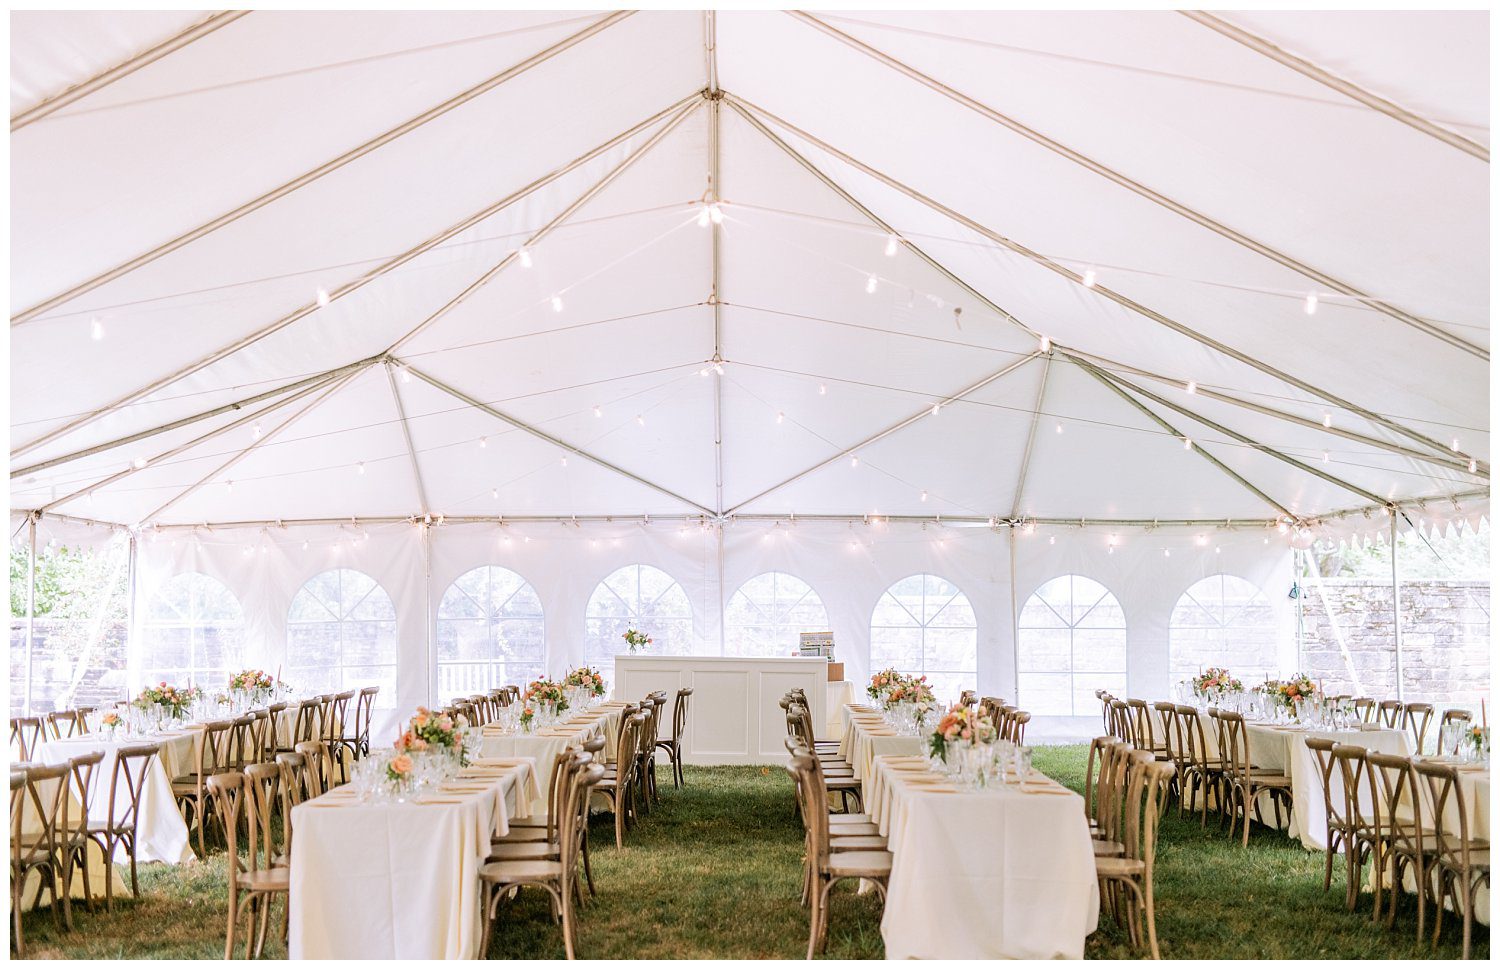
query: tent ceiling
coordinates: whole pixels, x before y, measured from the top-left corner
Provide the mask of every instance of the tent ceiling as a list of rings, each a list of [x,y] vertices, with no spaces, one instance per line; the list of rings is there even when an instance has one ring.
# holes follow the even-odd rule
[[[1310,518],[1375,504],[1488,490],[1487,26],[1484,13],[1222,14],[1220,28],[1174,13],[308,13],[16,13],[12,49],[12,506],[135,525],[400,516],[803,514],[1133,520]]]

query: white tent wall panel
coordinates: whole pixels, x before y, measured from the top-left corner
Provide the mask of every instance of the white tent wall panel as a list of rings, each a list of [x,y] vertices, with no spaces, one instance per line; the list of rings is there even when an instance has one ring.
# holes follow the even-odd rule
[[[1111,553],[1110,532],[1045,526],[1015,536],[1015,574],[1011,574],[1011,532],[897,522],[872,525],[785,520],[732,522],[723,532],[721,586],[720,539],[716,530],[679,522],[527,522],[452,524],[427,529],[431,577],[426,570],[423,529],[411,524],[173,531],[145,535],[139,545],[138,605],[161,583],[180,572],[203,571],[233,590],[245,615],[245,663],[271,670],[285,666],[287,610],[302,584],[325,569],[357,569],[377,580],[396,605],[397,694],[377,725],[376,740],[382,742],[397,715],[429,700],[433,682],[436,609],[454,579],[482,565],[512,569],[535,588],[545,612],[548,672],[554,677],[584,662],[585,607],[596,585],[617,568],[638,563],[660,568],[681,584],[693,608],[693,652],[719,655],[723,603],[749,578],[771,570],[789,573],[808,583],[824,603],[848,677],[860,685],[870,676],[870,622],[877,601],[891,585],[909,575],[929,573],[954,582],[970,600],[978,622],[977,687],[983,693],[1016,698],[1012,581],[1017,607],[1047,580],[1073,573],[1101,582],[1120,600],[1127,619],[1129,687],[1133,696],[1165,697],[1170,689],[1167,667],[1169,621],[1179,596],[1198,579],[1222,573],[1243,577],[1261,589],[1277,615],[1281,670],[1291,672],[1297,663],[1292,616],[1285,593],[1292,574],[1285,542],[1257,531],[1119,530]]]

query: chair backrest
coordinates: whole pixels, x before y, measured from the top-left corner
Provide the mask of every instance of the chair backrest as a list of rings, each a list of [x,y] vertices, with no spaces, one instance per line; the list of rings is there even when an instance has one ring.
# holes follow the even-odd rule
[[[694,688],[682,688],[677,691],[673,712],[673,719],[671,739],[675,743],[680,743],[685,732],[691,696]]]
[[[1149,707],[1142,699],[1127,699],[1126,703],[1131,715],[1131,725],[1134,741],[1139,748],[1150,751],[1157,750],[1160,746]]]
[[[282,805],[280,792],[281,780],[281,767],[273,762],[248,765],[244,770],[249,844],[250,869],[254,871],[272,868],[280,851],[276,843],[272,820]]]
[[[1457,769],[1449,765],[1417,760],[1412,763],[1416,773],[1425,781],[1430,799],[1432,828],[1438,856],[1450,863],[1457,863],[1467,870],[1477,861],[1475,854],[1479,851],[1484,851],[1486,866],[1488,861],[1488,845],[1472,846],[1469,825],[1467,801],[1458,787],[1459,779]],[[1454,804],[1456,827],[1447,823],[1448,805],[1450,798]]]
[[[787,767],[795,783],[805,831],[807,853],[816,870],[820,870],[827,865],[829,849],[827,790],[822,780],[817,759],[804,752],[795,754]]]
[[[66,800],[63,811],[64,827],[69,836],[86,839],[89,828],[89,811],[94,802],[95,794],[95,774],[104,757],[103,751],[93,751],[71,758],[67,763],[70,771],[72,788],[77,795],[78,819],[71,818],[73,806],[71,800]]]
[[[1247,734],[1242,716],[1236,712],[1222,711],[1211,708],[1209,713],[1215,720],[1219,729],[1219,740],[1221,757],[1226,771],[1232,774],[1242,783],[1248,783],[1251,770],[1251,761]]]
[[[1114,724],[1114,733],[1117,738],[1131,744],[1135,744],[1135,735],[1128,705],[1123,701],[1116,699],[1110,702]]]
[[[1351,829],[1363,823],[1373,825],[1378,832],[1381,822],[1380,800],[1374,773],[1369,763],[1367,750],[1361,746],[1341,743],[1336,745],[1330,755],[1340,771],[1342,783],[1342,804],[1334,803],[1346,825]]]
[[[1467,728],[1472,719],[1471,711],[1460,709],[1448,709],[1442,713],[1439,725],[1438,742],[1439,746],[1437,753],[1441,755],[1456,755],[1462,743],[1459,736],[1460,732],[1455,731],[1450,747],[1443,747],[1442,741],[1450,725],[1461,725]]]
[[[242,870],[239,854],[239,843],[242,820],[253,814],[247,804],[249,798],[247,777],[242,771],[216,773],[207,779],[206,788],[210,794],[227,843],[225,854],[228,880],[232,892]],[[253,870],[257,852],[253,850],[249,853],[250,866]],[[249,827],[251,834],[247,837],[254,839],[254,827],[253,820]]]
[[[17,753],[18,761],[29,761],[36,757],[38,749],[44,735],[42,717],[24,716],[11,718],[11,746]]]
[[[975,706],[977,702],[977,695],[976,691],[969,689],[963,689],[960,696],[959,705],[967,708]]]
[[[294,748],[294,752],[303,756],[304,761],[303,783],[308,798],[316,798],[328,791],[332,780],[328,745],[321,740],[299,741]]]
[[[248,713],[232,719],[228,757],[230,764],[240,767],[258,760],[262,745],[256,735],[256,719],[253,714]]]
[[[1120,825],[1121,821],[1122,801],[1125,791],[1130,760],[1129,755],[1135,749],[1129,743],[1115,739],[1105,749],[1097,796],[1099,811],[1099,826],[1101,838],[1110,841],[1121,841]]]
[[[1006,738],[1018,746],[1023,746],[1026,726],[1029,722],[1032,716],[1029,711],[1015,711],[1010,716]]]
[[[323,740],[331,745],[335,744],[345,737],[351,725],[348,716],[348,710],[357,693],[354,688],[331,695],[324,715],[323,728]]]
[[[358,692],[355,707],[354,737],[358,742],[362,750],[367,749],[373,713],[373,705],[380,689],[377,685],[363,688]]]
[[[1402,726],[1403,703],[1398,700],[1384,700],[1378,703],[1377,711],[1379,722],[1387,728],[1397,728]]]
[[[1424,748],[1425,738],[1433,713],[1433,706],[1428,703],[1417,702],[1405,704],[1404,713],[1404,728],[1412,734],[1415,754],[1421,754]]]
[[[24,769],[25,803],[29,804],[34,813],[32,818],[24,820],[25,810],[13,813],[13,843],[43,850],[56,855],[66,834],[67,823],[68,781],[72,770],[69,763],[53,765],[31,765]]]
[[[1412,760],[1402,756],[1369,751],[1367,758],[1371,773],[1378,783],[1381,796],[1380,819],[1385,835],[1395,844],[1408,846],[1417,858],[1424,857],[1424,840],[1431,843],[1433,826],[1424,821],[1425,811],[1419,783]]]
[[[293,748],[300,742],[317,740],[321,737],[322,715],[322,704],[320,698],[305,698],[298,701],[291,740]]]
[[[195,773],[198,777],[198,786],[200,791],[207,777],[231,767],[231,762],[234,755],[234,739],[236,724],[232,719],[205,722],[204,729],[195,749]]]
[[[53,711],[46,716],[46,723],[48,732],[52,738],[57,739],[67,738],[87,733],[88,728],[83,712],[76,710]]]
[[[627,785],[639,746],[639,735],[647,717],[643,712],[636,711],[622,717],[616,741],[616,749],[614,762],[617,766],[618,784],[622,788]]]
[[[1107,756],[1108,747],[1116,740],[1110,736],[1099,736],[1092,739],[1090,743],[1088,764],[1085,782],[1085,807],[1088,818],[1098,824],[1100,820],[1099,803],[1103,769]]]
[[[1201,772],[1209,771],[1212,749],[1208,747],[1206,732],[1197,708],[1188,704],[1175,704],[1174,712],[1178,736],[1183,746],[1187,761],[1195,766]]]
[[[1108,691],[1103,689],[1098,689],[1095,693],[1101,704],[1103,724],[1103,729],[1106,734],[1114,735],[1114,717],[1111,703],[1114,699]]]
[[[562,889],[564,894],[571,892],[570,883],[576,877],[577,863],[587,822],[587,809],[592,791],[603,779],[606,772],[604,766],[593,762],[592,756],[585,752],[580,752],[574,759],[575,766],[570,775],[569,797],[563,804],[563,821],[559,830],[559,853],[564,881]]]
[[[1153,752],[1137,749],[1129,753],[1128,785],[1123,798],[1124,820],[1122,832],[1125,857],[1143,862],[1145,867],[1145,881],[1149,885],[1153,875],[1157,828],[1163,810],[1169,785],[1175,770],[1170,763],[1156,761]]]
[[[1336,805],[1333,797],[1331,780],[1335,769],[1334,750],[1339,744],[1330,739],[1318,737],[1310,737],[1303,740],[1306,746],[1313,753],[1318,769],[1323,795],[1325,816],[1330,830],[1335,829],[1342,830],[1347,829],[1347,818],[1342,815],[1342,805]]]
[[[1155,702],[1152,707],[1156,713],[1156,719],[1161,727],[1160,747],[1166,752],[1176,768],[1179,775],[1185,770],[1187,762],[1187,749],[1183,741],[1181,729],[1176,712],[1176,705],[1171,702]]]
[[[110,782],[107,805],[107,822],[98,827],[106,827],[115,832],[136,832],[140,801],[152,760],[159,755],[159,744],[126,745],[116,749]]]
[[[291,839],[291,821],[290,810],[308,798],[304,780],[305,776],[306,760],[304,756],[295,752],[284,752],[276,755],[274,761],[281,775],[281,793],[282,815],[287,832],[284,837],[289,850]]]
[[[1376,702],[1373,698],[1367,697],[1355,697],[1351,702],[1354,708],[1356,715],[1361,721],[1368,722],[1372,720],[1376,709]]]

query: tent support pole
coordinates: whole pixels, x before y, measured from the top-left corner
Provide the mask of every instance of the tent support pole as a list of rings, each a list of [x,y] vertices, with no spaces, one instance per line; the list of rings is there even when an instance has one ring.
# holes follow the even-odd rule
[[[699,108],[698,95],[691,102],[681,109],[654,134],[527,239],[521,248],[512,251],[412,329],[393,342],[384,352],[388,355],[394,353],[426,330],[460,304],[491,282],[508,267],[519,260],[521,252],[536,245],[606,188]]]
[[[695,92],[522,188],[375,268],[329,292],[330,302],[339,299],[374,281],[529,196],[653,125],[668,115],[702,97],[701,92]],[[134,403],[237,352],[315,312],[319,307],[318,301],[312,301],[262,328],[156,381],[14,449],[12,458],[29,452],[67,433],[87,425],[109,413]]]
[[[12,326],[22,324],[62,304],[69,302],[219,229],[325,176],[481,96],[630,16],[633,11],[615,11],[600,18],[582,29],[470,88],[296,177],[225,213],[154,248],[26,309],[12,318]]]
[[[1350,284],[1305,264],[1291,256],[1246,235],[1160,192],[1156,191],[948,86],[888,54],[861,41],[802,11],[787,11],[791,16],[989,120],[1201,227],[1215,233],[1324,287],[1354,299],[1382,314],[1483,360],[1489,360],[1488,350],[1445,331],[1424,319],[1365,293]]]
[[[727,93],[726,98],[761,130],[816,174],[815,168],[750,115],[751,110],[867,175],[1008,250],[1083,286],[1083,276],[1069,268],[1008,238],[852,157],[779,117]],[[1443,455],[1455,454],[1443,444],[1391,419],[1350,402],[1174,320],[1096,282],[1090,290],[1126,309],[1265,374],[1422,444]],[[939,270],[993,308],[992,304],[949,271],[938,265]],[[1472,456],[1457,452],[1466,461]],[[909,249],[926,256],[908,243]]]
[[[1428,464],[1448,468],[1488,480],[1490,476],[1488,463],[1475,461],[1475,472],[1470,473],[1467,461],[1432,454],[1354,432],[1335,425],[1326,425],[1320,422],[1220,392],[1199,384],[1194,392],[1199,396],[1269,416],[1293,424],[1332,435]],[[1070,348],[1065,348],[1071,353],[1109,371],[1128,374],[1176,387],[1183,387],[1186,382],[1164,376],[1094,354]]]
[[[389,357],[385,362],[385,366],[394,404],[402,431],[411,465],[414,484],[421,510],[424,515],[430,514],[430,507],[418,458],[418,454],[413,442],[406,410],[403,403],[395,375],[395,366]]]
[[[126,605],[127,609],[126,640],[127,675],[127,701],[138,681],[139,672],[140,640],[137,623],[139,618],[137,598],[139,585],[139,533],[131,532],[129,539],[129,550]]]
[[[277,401],[211,431],[150,458],[143,467],[137,468],[133,464],[125,469],[92,483],[42,507],[40,511],[47,512],[85,496],[99,488],[106,487],[190,450],[199,445],[215,439],[305,397],[329,386],[340,378],[327,378],[299,390],[283,400]]]
[[[432,610],[431,539],[431,529],[424,523],[420,529],[424,577],[424,643],[426,700],[429,706],[434,708],[438,706],[433,630],[435,621]]]
[[[1191,410],[1115,376],[1106,379],[1195,421],[1211,429],[1300,470],[1360,496],[1373,504],[1388,506],[1389,502],[1377,495],[1304,463],[1196,413]]]
[[[575,455],[669,497],[708,516],[718,517],[716,512],[657,484],[566,442],[534,426],[503,412],[469,395],[408,364],[406,368],[411,374],[469,406],[552,445],[571,455]]]
[[[1398,517],[1393,511],[1390,517],[1390,539],[1394,641],[1396,692],[1397,700],[1404,701],[1404,665],[1401,614],[1401,587],[1399,573],[1398,530]]]
[[[1011,511],[1011,518],[1015,519],[1020,515],[1024,498],[1024,491],[1038,428],[1043,408],[1052,357],[1050,353],[1043,358],[1042,375],[1037,396],[1036,406],[1032,414],[1029,430],[1020,465]]]
[[[12,133],[90,95],[103,88],[206,36],[251,12],[247,10],[229,10],[218,12],[144,51],[139,53],[12,116],[10,126]]]
[[[139,520],[143,523],[151,521],[200,489],[206,484],[241,461],[257,448],[269,442],[291,425],[350,383],[359,373],[342,377],[326,388],[322,388],[320,394],[290,416],[205,476]]]
[[[252,405],[288,394],[362,368],[379,361],[381,357],[377,355],[368,358],[305,377],[267,391],[157,426],[152,428],[15,470],[10,474],[13,480],[43,470],[107,451]]]
[[[23,705],[28,717],[32,711],[34,670],[37,550],[36,525],[41,513],[33,512],[28,517],[28,560],[27,583],[26,638],[25,679]]]
[[[1041,351],[1036,351],[989,375],[935,404],[848,447],[781,482],[766,489],[728,510],[725,515],[733,515],[740,509],[784,488],[825,467],[908,427],[942,407],[960,400],[990,384],[1003,378],[1041,355]]]
[[[1113,391],[1151,420],[1176,438],[1188,441],[1189,437],[1139,401],[1096,368],[1064,353],[1063,357],[1076,363],[1087,373]],[[1281,503],[1277,501],[1230,468],[1200,445],[1193,442],[1189,447],[1220,471],[1280,513],[1285,518],[1295,520],[1295,516]]]
[[[708,196],[711,202],[718,203],[721,192],[721,95],[717,81],[716,28],[716,11],[709,10],[704,13],[705,27],[706,62],[709,103],[709,177]],[[713,319],[714,363],[722,361],[722,309],[721,274],[722,230],[719,222],[710,221],[711,269],[710,297]],[[723,376],[716,365],[712,377],[714,384],[714,432],[715,508],[721,516],[724,512],[723,439]],[[721,616],[723,604],[721,595]]]
[[[1364,694],[1364,688],[1349,651],[1346,638],[1333,610],[1313,551],[1309,549],[1298,552],[1311,567],[1308,571],[1316,587],[1320,601],[1328,618],[1330,629],[1339,648],[1343,662],[1349,675],[1357,697]],[[1301,619],[1303,598],[1299,597],[1298,601],[1299,613],[1298,670],[1303,668],[1302,646],[1304,638]]]
[[[1181,14],[1335,91],[1418,131],[1488,163],[1489,149],[1457,133],[1437,125],[1310,62],[1291,54],[1278,46],[1209,12],[1188,10],[1178,10]]]

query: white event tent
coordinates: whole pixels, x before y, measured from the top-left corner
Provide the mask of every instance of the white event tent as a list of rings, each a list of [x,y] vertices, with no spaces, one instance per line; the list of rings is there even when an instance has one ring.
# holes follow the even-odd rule
[[[653,565],[679,584],[677,651],[720,653],[735,590],[765,572],[789,573],[815,591],[853,681],[869,675],[872,612],[903,576],[939,576],[969,600],[974,657],[947,661],[985,692],[1015,697],[1018,606],[1050,578],[1079,573],[1107,587],[1129,619],[1127,683],[1144,696],[1168,689],[1168,617],[1184,588],[1215,574],[1249,579],[1284,616],[1293,545],[1480,519],[1488,496],[1488,112],[1485,14],[1364,13],[202,12],[15,13],[12,23],[11,509],[14,542],[127,543],[136,603],[183,572],[214,576],[243,610],[245,663],[289,667],[287,625],[310,576],[357,569],[389,594],[390,608],[363,615],[346,590],[333,614],[387,625],[395,708],[440,699],[438,618],[455,579],[490,564],[525,578],[545,619],[545,666],[556,673],[588,660],[596,585],[623,566]],[[1279,665],[1298,662],[1288,633]]]

